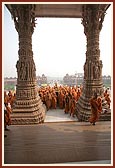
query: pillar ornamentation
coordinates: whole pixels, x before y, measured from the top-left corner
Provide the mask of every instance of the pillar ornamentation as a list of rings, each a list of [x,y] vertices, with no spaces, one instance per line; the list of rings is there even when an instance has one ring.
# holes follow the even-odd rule
[[[89,79],[93,80],[97,79],[97,80],[101,78],[102,76],[102,66],[103,68],[102,61],[100,59],[99,39],[99,35],[102,28],[102,24],[104,20],[105,12],[102,8],[101,5],[83,5],[82,19],[82,23],[84,27],[84,32],[86,36],[87,40],[87,46],[86,57],[86,61],[84,65],[84,78],[85,80]]]
[[[95,91],[100,97],[101,95],[103,104],[104,109],[106,107],[107,109],[107,104],[105,100],[104,99],[103,92],[104,92],[103,88],[102,75],[102,69],[103,65],[101,60],[100,59],[99,39],[99,35],[103,25],[102,24],[104,20],[105,14],[105,10],[101,4],[86,4],[88,5],[83,5],[82,14],[82,23],[84,27],[84,33],[86,36],[87,41],[86,50],[86,61],[84,65],[84,75],[83,92],[77,103],[77,109],[76,113],[79,120],[86,121],[87,121],[90,116],[91,112],[91,108],[89,102],[90,98],[94,95]]]
[[[35,21],[35,16],[34,12],[35,8],[35,5],[22,4],[18,5],[14,4],[16,5],[12,5],[12,7],[11,14],[14,21],[15,27],[18,33],[19,37],[19,48],[18,52],[19,58],[16,65],[17,71],[17,77],[16,96],[16,100],[14,105],[13,112],[11,116],[12,120],[12,124],[29,124],[42,123],[44,122],[45,112],[45,108],[44,108],[41,100],[38,94],[36,79],[36,69],[35,64],[33,59],[32,42],[32,33],[33,35],[35,25],[36,25]]]

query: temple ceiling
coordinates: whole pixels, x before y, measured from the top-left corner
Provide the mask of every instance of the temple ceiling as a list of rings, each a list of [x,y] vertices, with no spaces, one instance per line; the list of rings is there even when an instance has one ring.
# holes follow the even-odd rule
[[[35,16],[38,17],[57,17],[61,18],[59,17],[68,18],[81,18],[82,16],[82,8],[83,4],[32,4],[34,7]],[[100,4],[105,10],[105,12],[110,5],[111,4]],[[11,12],[12,8],[12,4],[6,4],[6,5],[10,12]],[[19,5],[23,5],[21,4],[13,4],[13,6],[16,5],[16,6]],[[88,3],[87,5],[89,5]],[[91,3],[90,5],[92,5]]]

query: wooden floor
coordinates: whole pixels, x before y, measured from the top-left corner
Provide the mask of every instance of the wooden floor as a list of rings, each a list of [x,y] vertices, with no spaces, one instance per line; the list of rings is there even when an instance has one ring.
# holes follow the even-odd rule
[[[50,123],[46,123],[38,125],[34,125],[16,126],[9,126],[10,131],[4,131],[7,136],[4,140],[3,148],[3,165],[18,164],[24,165],[25,164],[30,164],[28,165],[34,164],[38,165],[44,164],[42,165],[52,164],[57,163],[55,164],[61,163],[76,164],[80,162],[83,163],[87,162],[91,164],[91,161],[96,161],[97,165],[101,161],[105,163],[111,164],[111,121],[101,122],[97,122],[95,126],[91,125],[87,122],[77,122],[74,121],[70,122]]]

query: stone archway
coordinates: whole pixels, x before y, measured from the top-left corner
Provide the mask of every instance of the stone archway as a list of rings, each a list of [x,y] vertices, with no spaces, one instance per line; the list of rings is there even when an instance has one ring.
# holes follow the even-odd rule
[[[84,65],[84,80],[83,93],[80,99],[77,104],[77,115],[80,120],[86,121],[90,114],[90,109],[89,100],[96,90],[101,97],[103,92],[102,73],[102,63],[99,57],[100,56],[99,43],[99,34],[101,30],[104,18],[105,12],[109,6],[108,4],[75,4],[69,5],[70,11],[68,10],[67,5],[59,4],[58,9],[56,5],[50,5],[51,12],[47,10],[49,6],[48,4],[44,5],[22,4],[10,4],[6,6],[9,9],[14,20],[15,26],[19,36],[19,49],[18,53],[19,55],[19,59],[16,64],[18,77],[17,81],[16,96],[16,101],[12,116],[13,124],[31,124],[40,123],[44,122],[45,114],[45,109],[44,109],[36,88],[36,69],[35,64],[33,59],[32,44],[32,35],[34,31],[35,23],[35,18],[39,16],[50,16],[57,17],[55,16],[66,17],[70,16],[73,17],[81,17],[84,28],[84,32],[86,36],[87,41],[86,61]],[[103,104],[105,107],[106,103],[103,99]],[[97,77],[96,69],[99,73]],[[57,9],[57,15],[55,14]],[[73,11],[72,16],[71,14],[72,10]],[[44,13],[43,11],[44,8]],[[41,14],[40,12],[41,9]]]

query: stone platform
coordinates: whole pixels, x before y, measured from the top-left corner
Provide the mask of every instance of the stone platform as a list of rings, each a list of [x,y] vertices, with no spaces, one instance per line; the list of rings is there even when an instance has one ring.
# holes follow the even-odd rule
[[[45,123],[41,124],[31,125],[13,125],[9,126],[10,131],[4,131],[7,136],[4,140],[3,149],[3,165],[18,165],[16,164],[23,165],[35,165],[33,166],[40,165],[72,165],[82,165],[80,164],[87,165],[87,164],[94,165],[104,165],[108,166],[112,164],[111,147],[112,143],[111,142],[111,121],[101,121],[97,122],[95,126],[92,125],[88,122],[69,121],[69,116],[63,113],[62,114],[63,121],[57,122],[52,119],[57,119],[61,118],[61,115],[57,117],[55,109],[51,114],[52,117],[50,119],[50,111],[47,112]],[[70,117],[70,119],[76,120],[75,119]],[[66,116],[67,120],[63,117]],[[53,112],[53,117],[52,115]]]
[[[65,122],[78,121],[77,117],[74,118],[68,114],[66,114],[64,113],[64,109],[51,109],[53,110],[46,111],[46,115],[44,123],[45,121],[45,123],[56,122]]]

